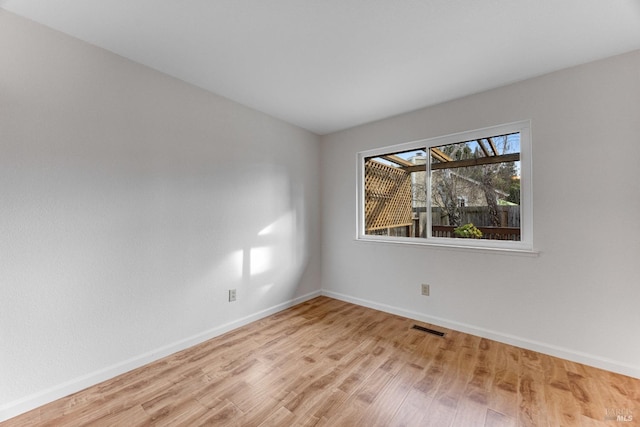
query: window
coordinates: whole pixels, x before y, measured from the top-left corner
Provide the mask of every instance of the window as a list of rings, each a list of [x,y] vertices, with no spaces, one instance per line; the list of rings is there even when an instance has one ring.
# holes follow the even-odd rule
[[[371,240],[532,251],[531,157],[530,122],[524,121],[366,151],[358,154],[359,174],[358,239]]]

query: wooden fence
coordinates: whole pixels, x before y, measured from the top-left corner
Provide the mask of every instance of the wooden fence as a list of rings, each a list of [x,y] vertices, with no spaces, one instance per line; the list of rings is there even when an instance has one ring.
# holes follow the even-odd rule
[[[520,228],[512,227],[477,227],[482,233],[482,239],[497,240],[505,240],[520,241]],[[453,226],[433,225],[432,228],[432,237],[440,237],[455,238],[454,229],[457,228]]]
[[[478,226],[491,223],[488,207],[484,206],[467,206],[460,209],[461,218],[460,223],[463,224],[471,223]],[[520,228],[520,206],[498,206],[499,213],[502,227],[511,227]],[[432,207],[432,225],[449,225],[448,218],[442,209],[437,207]]]

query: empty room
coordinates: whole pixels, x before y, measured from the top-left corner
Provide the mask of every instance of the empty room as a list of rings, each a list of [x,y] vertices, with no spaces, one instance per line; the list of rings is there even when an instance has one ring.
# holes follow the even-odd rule
[[[640,2],[636,0],[401,1],[381,0],[189,0],[181,2],[129,0],[0,0],[0,426],[103,426],[567,426],[640,425],[640,175]]]

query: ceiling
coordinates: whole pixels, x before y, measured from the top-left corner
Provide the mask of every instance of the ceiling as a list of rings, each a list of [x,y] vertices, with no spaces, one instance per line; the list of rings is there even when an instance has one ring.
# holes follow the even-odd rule
[[[325,134],[432,105],[564,68],[640,48],[640,0],[256,0],[0,0],[0,7],[301,127],[319,134]]]

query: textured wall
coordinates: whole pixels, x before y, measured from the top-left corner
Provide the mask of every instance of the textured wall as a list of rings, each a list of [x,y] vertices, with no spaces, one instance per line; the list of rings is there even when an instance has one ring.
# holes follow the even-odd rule
[[[0,10],[0,419],[15,412],[129,368],[319,291],[319,142],[317,136],[106,52]],[[238,302],[227,303],[227,289],[237,288]]]

